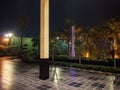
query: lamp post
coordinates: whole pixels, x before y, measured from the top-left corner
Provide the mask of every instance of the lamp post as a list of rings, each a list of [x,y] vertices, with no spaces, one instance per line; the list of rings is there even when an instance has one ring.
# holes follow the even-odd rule
[[[55,58],[55,48],[57,44],[57,41],[61,38],[57,37],[56,36],[53,47],[53,51],[52,60],[54,64]]]

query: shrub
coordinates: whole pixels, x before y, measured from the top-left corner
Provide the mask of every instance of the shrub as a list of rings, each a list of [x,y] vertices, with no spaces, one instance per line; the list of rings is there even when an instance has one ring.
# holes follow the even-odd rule
[[[61,62],[51,62],[50,60],[50,64],[58,65],[62,66],[71,67],[79,68],[83,69],[92,70],[105,72],[118,73],[120,73],[120,68],[117,68],[106,66],[92,65],[82,64],[80,65],[75,63]]]

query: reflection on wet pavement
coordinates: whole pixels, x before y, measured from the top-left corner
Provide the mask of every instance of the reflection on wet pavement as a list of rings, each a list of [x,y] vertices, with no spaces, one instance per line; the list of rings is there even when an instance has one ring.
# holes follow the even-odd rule
[[[93,71],[89,71],[85,70],[77,69],[69,67],[66,67],[50,66],[49,74],[50,72],[50,77],[49,79],[44,81],[39,79],[38,77],[39,75],[39,63],[37,64],[30,64],[21,62],[19,59],[15,59],[8,57],[4,57],[0,58],[0,90],[120,90],[120,75],[114,74],[102,73]]]

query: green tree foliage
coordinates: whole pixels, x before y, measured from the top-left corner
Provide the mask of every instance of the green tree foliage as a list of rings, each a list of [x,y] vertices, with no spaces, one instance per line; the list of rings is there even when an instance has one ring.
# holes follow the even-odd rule
[[[100,26],[96,26],[89,28],[88,28],[87,32],[88,36],[87,34],[86,38],[84,37],[85,40],[83,40],[87,42],[85,46],[87,45],[87,46],[90,50],[90,42],[91,42],[95,45],[93,46],[97,48],[93,50],[96,52],[96,58],[103,57],[109,56],[108,55],[111,50],[111,46],[114,50],[114,40],[116,40],[117,45],[118,43],[120,32],[120,20],[117,16],[116,18],[113,18],[109,21],[108,22],[106,25]]]
[[[28,17],[22,16],[18,16],[17,18],[17,22],[19,29],[20,27],[19,31],[21,39],[20,44],[21,44],[20,47],[20,52],[19,56],[21,57],[23,44],[23,36],[24,32],[29,25],[30,27],[30,24],[27,18]]]
[[[34,54],[37,56],[35,57],[39,59],[40,55],[40,37],[39,30],[33,37],[31,41],[33,42],[33,46],[37,48],[36,52],[35,50],[33,51],[37,53],[38,54]]]
[[[59,32],[50,32],[49,46],[50,47],[49,50],[50,57],[57,57],[60,53],[60,49],[57,44],[58,42],[58,38],[60,37],[61,33]]]
[[[72,26],[75,26],[75,38],[76,40],[79,39],[80,34],[81,30],[81,29],[77,24],[76,25],[74,21],[67,19],[65,22],[61,36],[62,39],[67,41],[68,51],[68,57],[70,53],[70,48],[71,36],[71,32]],[[76,45],[75,44],[75,46],[76,46]]]

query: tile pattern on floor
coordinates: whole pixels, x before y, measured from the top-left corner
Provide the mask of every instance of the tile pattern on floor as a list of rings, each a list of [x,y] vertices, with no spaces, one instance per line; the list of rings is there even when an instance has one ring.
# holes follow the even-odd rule
[[[39,77],[39,64],[32,64],[24,63],[18,60],[19,61],[12,59],[2,60],[2,58],[0,58],[0,90],[120,90],[120,75],[112,74],[101,73],[101,72],[90,71],[79,69],[74,68],[70,67],[66,67],[52,66],[51,64],[49,72],[50,78],[46,80],[40,80]]]

